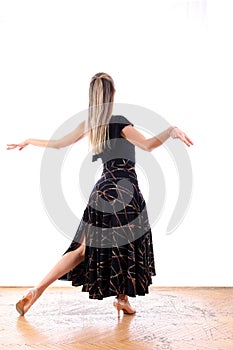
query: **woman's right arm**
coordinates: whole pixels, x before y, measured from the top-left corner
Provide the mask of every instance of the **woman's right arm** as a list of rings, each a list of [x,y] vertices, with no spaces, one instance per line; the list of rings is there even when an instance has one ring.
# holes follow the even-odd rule
[[[166,129],[166,130],[159,134],[150,138],[147,138],[141,133],[137,130],[131,125],[126,125],[122,130],[122,136],[126,138],[126,139],[142,149],[150,152],[151,151],[155,148],[161,146],[167,139],[171,137],[175,139],[176,138],[178,138],[185,143],[188,147],[193,144],[193,143],[184,132],[179,129],[178,127],[172,126]]]

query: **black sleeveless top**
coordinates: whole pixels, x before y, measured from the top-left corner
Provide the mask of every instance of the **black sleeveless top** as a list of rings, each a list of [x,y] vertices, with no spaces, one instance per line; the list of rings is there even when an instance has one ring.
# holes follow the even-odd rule
[[[129,125],[135,126],[128,119],[121,115],[112,115],[109,122],[109,131],[110,147],[106,146],[103,152],[96,154],[92,155],[92,162],[96,161],[98,158],[102,158],[102,164],[112,159],[121,158],[130,160],[135,163],[135,148],[134,144],[125,139],[121,134],[122,129],[126,126]]]

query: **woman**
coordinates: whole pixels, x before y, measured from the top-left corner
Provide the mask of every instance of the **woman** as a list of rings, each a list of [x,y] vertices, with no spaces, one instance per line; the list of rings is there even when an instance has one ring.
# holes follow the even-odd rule
[[[135,145],[147,151],[151,151],[162,144],[170,137],[180,139],[189,147],[192,143],[185,133],[175,126],[169,128],[158,135],[147,139],[140,132],[136,130],[131,122],[123,116],[112,115],[115,90],[113,79],[107,73],[98,73],[91,79],[89,91],[89,108],[87,126],[84,120],[79,124],[74,131],[58,140],[47,140],[29,139],[18,144],[8,144],[8,151],[18,147],[20,151],[29,145],[45,147],[60,148],[73,144],[87,135],[93,154],[93,162],[100,156],[103,164],[103,173],[95,185],[91,193],[81,221],[74,238],[64,255],[39,284],[33,288],[29,289],[24,297],[16,305],[16,310],[23,316],[49,285],[57,279],[63,279],[70,280],[74,286],[83,285],[82,291],[89,292],[89,298],[96,299],[102,299],[109,296],[116,296],[113,304],[120,316],[120,310],[128,314],[133,314],[137,311],[129,304],[128,296],[145,295],[152,281],[151,277],[155,275],[153,248],[151,231],[147,215],[146,204],[138,186],[137,176],[135,170]]]

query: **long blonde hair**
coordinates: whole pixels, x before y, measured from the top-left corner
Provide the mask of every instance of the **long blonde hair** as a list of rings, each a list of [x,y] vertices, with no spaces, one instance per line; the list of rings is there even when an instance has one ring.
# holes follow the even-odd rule
[[[112,78],[108,74],[104,73],[96,73],[92,78],[90,83],[89,92],[89,105],[88,114],[89,146],[91,146],[92,152],[96,154],[101,153],[104,149],[106,145],[109,145],[109,121],[112,115],[115,90],[114,82]]]

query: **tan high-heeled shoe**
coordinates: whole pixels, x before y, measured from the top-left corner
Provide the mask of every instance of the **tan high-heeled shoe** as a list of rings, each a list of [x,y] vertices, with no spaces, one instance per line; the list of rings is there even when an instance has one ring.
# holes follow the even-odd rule
[[[126,314],[132,315],[136,313],[136,309],[131,306],[128,300],[128,297],[123,298],[125,299],[121,299],[117,297],[116,297],[113,303],[113,305],[117,310],[118,314],[118,318],[120,318],[120,312],[121,310]]]
[[[38,298],[39,297],[39,293],[37,288],[31,288],[26,291],[26,295],[22,297],[22,299],[18,301],[16,305],[16,309],[22,317],[25,314]]]

